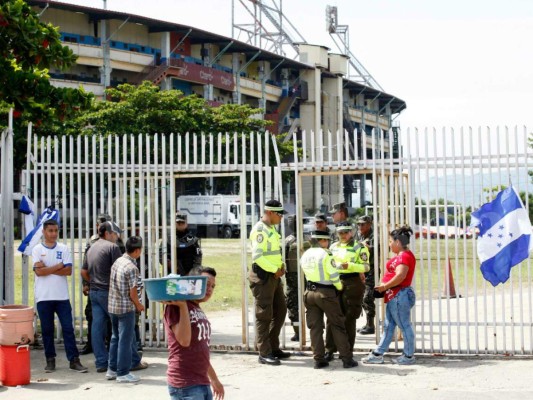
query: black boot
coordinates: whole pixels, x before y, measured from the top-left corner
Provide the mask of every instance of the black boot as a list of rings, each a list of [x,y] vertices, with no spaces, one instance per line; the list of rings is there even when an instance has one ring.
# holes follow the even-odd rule
[[[365,326],[359,330],[358,331],[359,334],[366,335],[375,334],[375,331],[374,318],[371,318],[367,317],[367,322],[366,326]]]
[[[290,339],[292,341],[298,342],[300,340],[299,337],[299,327],[297,326],[293,326],[293,329],[295,333]]]
[[[84,347],[80,350],[80,354],[83,355],[85,355],[93,353],[92,347],[90,343],[91,342],[89,342],[84,345]]]

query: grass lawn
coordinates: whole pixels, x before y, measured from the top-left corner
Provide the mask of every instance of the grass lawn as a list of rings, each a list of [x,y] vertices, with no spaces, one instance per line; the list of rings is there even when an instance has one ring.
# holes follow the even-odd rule
[[[460,239],[446,241],[442,239],[421,239],[416,241],[412,249],[418,260],[415,280],[418,298],[439,297],[443,294],[444,281],[449,258],[452,266],[452,271],[456,288],[472,287],[481,287],[485,284],[480,272],[473,241]],[[231,308],[240,308],[242,303],[242,287],[241,244],[240,239],[202,239],[203,256],[203,264],[217,269],[217,286],[211,301],[202,306],[209,311],[219,311]],[[22,288],[21,255],[15,255],[15,266],[16,288],[15,294],[16,304],[22,304]],[[29,279],[29,304],[33,304],[33,274],[30,268]],[[518,273],[520,268],[515,267],[512,273],[514,285],[519,285]],[[74,294],[81,290],[79,286],[80,279],[76,279]],[[522,285],[527,276],[527,272],[522,270]],[[521,269],[527,268],[527,263],[522,263]],[[76,261],[76,274],[80,270]],[[248,253],[248,265],[250,265],[250,257]],[[80,300],[76,293],[76,302]]]

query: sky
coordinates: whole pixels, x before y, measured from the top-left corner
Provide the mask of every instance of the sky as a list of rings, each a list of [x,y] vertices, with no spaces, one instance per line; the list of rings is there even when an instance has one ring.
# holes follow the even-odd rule
[[[386,91],[406,101],[407,107],[396,120],[403,127],[460,127],[533,126],[533,54],[531,42],[533,35],[533,0],[527,0],[339,0],[279,0],[283,6],[283,12],[308,43],[324,45],[339,52],[326,30],[325,13],[327,5],[338,6],[338,24],[349,26],[350,50]],[[231,37],[232,27],[232,0],[200,0],[193,2],[186,0],[107,0],[107,8],[192,26]],[[94,7],[103,7],[103,0],[62,0],[66,2]],[[244,7],[235,0],[237,22],[246,22]],[[241,0],[250,7],[251,1]]]

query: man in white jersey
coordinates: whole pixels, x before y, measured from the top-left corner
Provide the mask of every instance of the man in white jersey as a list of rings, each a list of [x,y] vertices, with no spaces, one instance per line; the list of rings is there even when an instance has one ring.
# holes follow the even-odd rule
[[[42,336],[46,359],[46,365],[45,369],[46,373],[55,371],[55,359],[56,355],[54,343],[54,314],[57,314],[61,325],[67,358],[70,363],[70,369],[79,372],[87,372],[87,368],[80,363],[78,350],[76,346],[72,316],[72,310],[69,298],[67,276],[72,275],[72,259],[68,246],[57,242],[58,234],[58,223],[54,220],[47,220],[43,225],[43,241],[35,246],[32,251],[33,269],[35,273],[34,296],[37,309],[41,324]]]

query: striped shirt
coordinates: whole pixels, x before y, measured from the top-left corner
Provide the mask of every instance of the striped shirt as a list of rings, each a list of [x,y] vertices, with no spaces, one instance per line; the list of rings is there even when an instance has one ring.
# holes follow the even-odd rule
[[[108,312],[114,314],[122,314],[136,310],[135,306],[130,297],[130,289],[137,287],[137,284],[139,273],[134,259],[127,254],[125,254],[117,259],[112,266],[111,270],[109,291],[108,304]]]

